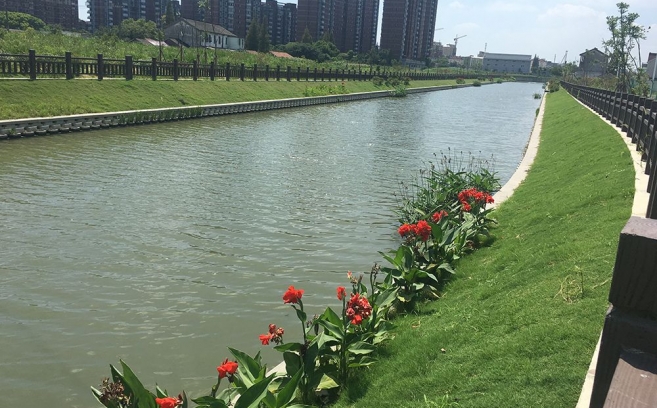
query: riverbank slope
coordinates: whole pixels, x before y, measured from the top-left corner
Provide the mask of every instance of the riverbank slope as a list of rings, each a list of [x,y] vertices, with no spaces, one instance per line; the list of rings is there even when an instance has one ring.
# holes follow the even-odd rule
[[[109,80],[99,81],[91,80],[39,80],[35,81],[19,80],[0,80],[0,120],[24,118],[46,117],[90,113],[113,112],[132,110],[257,101],[335,94],[380,91],[388,88],[384,86],[377,87],[370,81],[366,82],[350,81],[343,82],[269,81],[248,82],[234,81],[191,81]],[[456,80],[433,80],[431,81],[412,81],[408,87],[412,88],[446,85],[454,85]]]
[[[462,260],[457,269],[457,278],[450,284],[441,300],[424,306],[419,313],[395,320],[397,337],[383,349],[381,361],[354,381],[337,406],[379,407],[384,406],[413,407],[421,406],[444,407],[544,406],[557,407],[575,407],[603,323],[619,232],[630,216],[634,191],[634,171],[630,154],[616,131],[574,100],[564,90],[548,96],[539,150],[531,171],[512,197],[494,212],[500,226],[494,232],[496,243]]]

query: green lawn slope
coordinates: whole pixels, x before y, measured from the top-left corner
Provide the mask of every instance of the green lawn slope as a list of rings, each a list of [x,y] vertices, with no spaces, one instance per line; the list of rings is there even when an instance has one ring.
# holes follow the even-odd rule
[[[384,348],[379,362],[353,380],[336,407],[575,407],[603,322],[619,233],[630,216],[634,187],[634,172],[629,152],[615,130],[580,105],[563,90],[548,96],[538,156],[527,178],[510,199],[494,213],[500,224],[493,232],[497,239],[491,247],[482,249],[462,260],[457,269],[457,277],[446,290],[442,299],[424,306],[420,312],[397,320],[396,338]]]
[[[0,80],[0,120],[33,117],[44,117],[76,114],[173,107],[291,98],[302,97],[309,91],[319,90],[310,94],[321,95],[321,87],[331,88],[336,92],[343,82],[269,81],[208,81],[137,80],[129,81],[119,79],[99,81],[91,79],[85,80],[53,80],[44,79],[35,81],[19,80]],[[368,92],[386,89],[386,87],[377,87],[371,82],[345,81],[344,85],[347,93]],[[409,87],[422,87],[455,84],[455,80],[434,80],[430,81],[412,81]]]

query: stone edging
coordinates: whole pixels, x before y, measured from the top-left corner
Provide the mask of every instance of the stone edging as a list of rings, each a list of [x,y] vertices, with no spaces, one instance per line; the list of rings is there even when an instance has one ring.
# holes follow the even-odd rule
[[[4,120],[0,121],[0,140],[5,139],[44,135],[76,131],[90,130],[122,126],[129,126],[223,115],[326,104],[378,98],[391,96],[389,90],[371,92],[311,97],[206,105],[125,111],[117,112],[82,114],[66,116]],[[473,86],[471,84],[460,84],[406,89],[408,94],[454,89]]]
[[[501,189],[493,195],[495,202],[488,208],[495,208],[508,199],[524,180],[534,161],[538,150],[539,145],[547,93],[544,93],[538,112],[536,116],[532,131],[522,159],[514,173]]]

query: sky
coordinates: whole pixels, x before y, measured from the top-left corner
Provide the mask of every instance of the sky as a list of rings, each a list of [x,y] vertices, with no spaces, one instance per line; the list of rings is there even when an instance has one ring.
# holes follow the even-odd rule
[[[457,55],[476,55],[480,50],[495,53],[525,54],[536,55],[549,61],[562,62],[565,58],[567,62],[579,61],[579,54],[589,49],[596,48],[603,50],[602,41],[611,38],[606,23],[606,17],[618,15],[617,0],[439,0],[437,14],[434,41],[440,41],[444,44],[453,44],[455,36],[465,36],[458,40]],[[637,23],[648,30],[645,40],[640,40],[641,58],[643,62],[647,61],[648,52],[657,52],[657,0],[625,0],[629,5],[629,11],[640,14]],[[87,9],[84,0],[79,0],[80,18],[87,20]],[[379,34],[384,0],[380,0],[379,25]]]

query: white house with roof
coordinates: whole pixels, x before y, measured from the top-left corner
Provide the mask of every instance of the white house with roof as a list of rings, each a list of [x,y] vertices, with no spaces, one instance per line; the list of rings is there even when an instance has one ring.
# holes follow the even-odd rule
[[[483,69],[487,71],[498,72],[522,74],[529,74],[531,70],[532,55],[514,54],[484,53],[483,60]]]
[[[244,50],[244,39],[237,36],[223,27],[219,25],[182,18],[173,24],[165,29],[165,35],[167,39],[174,39],[190,47],[204,47],[235,50]]]

